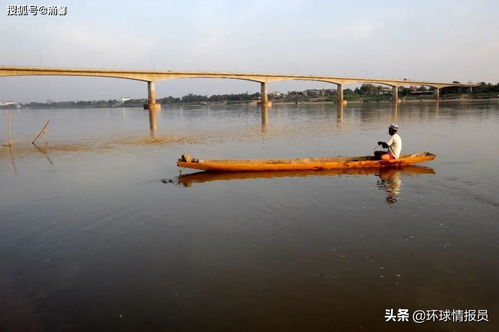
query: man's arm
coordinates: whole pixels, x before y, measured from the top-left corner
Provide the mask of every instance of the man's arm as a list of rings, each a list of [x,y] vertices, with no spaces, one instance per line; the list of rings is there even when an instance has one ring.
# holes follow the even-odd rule
[[[386,143],[381,141],[376,142],[379,144],[377,145],[382,145],[383,148],[387,148],[390,146]]]

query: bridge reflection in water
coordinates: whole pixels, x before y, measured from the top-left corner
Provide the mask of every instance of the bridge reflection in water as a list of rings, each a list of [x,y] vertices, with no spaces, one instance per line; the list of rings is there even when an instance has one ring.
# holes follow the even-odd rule
[[[386,203],[391,204],[396,203],[400,194],[400,189],[402,182],[402,176],[419,175],[434,175],[435,171],[431,168],[422,166],[417,166],[411,165],[398,168],[377,168],[339,169],[316,171],[289,171],[267,172],[200,172],[180,175],[172,179],[163,179],[162,182],[167,183],[173,183],[180,186],[187,187],[191,187],[194,183],[198,184],[219,181],[263,179],[289,178],[323,176],[340,176],[344,175],[351,176],[365,176],[374,175],[378,177],[376,184],[377,187],[385,192],[386,196]]]
[[[268,127],[268,115],[269,109],[268,105],[261,104],[261,129],[262,133],[265,133],[267,131]]]
[[[261,122],[261,132],[266,133],[269,127],[269,106],[261,104],[260,106],[261,114],[260,112]],[[345,107],[345,104],[338,103],[334,106],[336,106],[336,118],[337,128],[340,129],[343,127]],[[400,103],[391,103],[391,122],[393,123],[399,121],[399,115]],[[438,115],[439,102],[437,100],[436,105],[436,111]]]

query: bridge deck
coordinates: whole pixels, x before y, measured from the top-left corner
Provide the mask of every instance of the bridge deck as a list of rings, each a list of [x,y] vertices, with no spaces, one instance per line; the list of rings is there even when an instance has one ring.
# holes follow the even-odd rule
[[[452,83],[440,82],[405,80],[398,80],[367,78],[342,77],[326,76],[302,75],[267,74],[247,73],[211,72],[171,71],[118,70],[120,69],[95,69],[73,68],[55,68],[4,66],[0,66],[0,76],[83,76],[106,77],[135,80],[150,82],[163,80],[189,78],[213,78],[245,80],[263,83],[292,80],[317,81],[336,84],[345,84],[366,83],[381,84],[395,87],[409,85],[422,85],[436,88],[451,87],[449,86],[471,87],[478,86],[474,84]]]

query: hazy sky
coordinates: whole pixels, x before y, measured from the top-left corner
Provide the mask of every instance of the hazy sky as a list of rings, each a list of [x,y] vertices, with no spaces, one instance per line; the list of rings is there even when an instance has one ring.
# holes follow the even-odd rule
[[[2,11],[0,17],[0,65],[141,69],[227,71],[373,77],[443,81],[499,82],[499,1],[457,1],[382,1],[305,1],[295,0],[277,1],[172,1],[32,0],[28,1],[0,0]],[[13,100],[23,102],[32,101],[117,98],[124,96],[141,98],[147,95],[146,84],[135,81],[101,78],[47,77],[1,77],[0,82],[0,101]],[[178,96],[189,93],[206,94],[260,91],[258,84],[236,80],[186,79],[157,82],[158,97],[169,95]],[[68,13],[66,17],[32,16],[7,16],[7,5],[67,5]],[[321,83],[288,82],[270,84],[268,89],[284,91],[309,88],[336,87]]]

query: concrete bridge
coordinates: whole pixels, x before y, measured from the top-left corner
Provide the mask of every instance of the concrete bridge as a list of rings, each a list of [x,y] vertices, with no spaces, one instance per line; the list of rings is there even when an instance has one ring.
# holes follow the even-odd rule
[[[241,73],[215,72],[161,71],[122,70],[62,68],[25,67],[7,66],[0,66],[0,76],[83,76],[106,77],[135,80],[147,82],[148,90],[148,103],[144,105],[144,108],[149,110],[150,122],[151,129],[157,128],[156,117],[157,111],[161,110],[161,105],[156,103],[155,82],[163,80],[190,78],[207,78],[230,79],[245,80],[260,83],[261,87],[261,105],[269,105],[267,85],[271,82],[295,80],[325,82],[337,85],[337,99],[339,103],[344,103],[343,92],[343,86],[346,84],[361,84],[365,83],[385,85],[392,87],[392,98],[394,102],[399,102],[398,91],[399,87],[411,85],[424,86],[430,87],[434,89],[435,99],[439,99],[440,89],[447,87],[473,87],[478,85],[472,84],[453,83],[407,80],[398,80],[367,78],[339,77],[327,76],[296,75]]]

